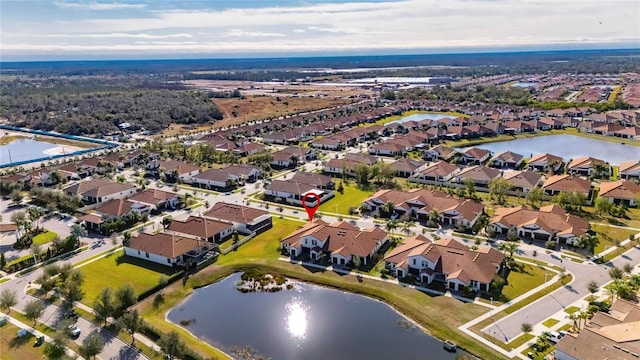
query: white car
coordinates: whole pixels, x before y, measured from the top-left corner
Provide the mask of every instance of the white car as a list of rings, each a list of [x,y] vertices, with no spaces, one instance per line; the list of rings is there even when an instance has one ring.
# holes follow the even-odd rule
[[[78,327],[74,325],[70,325],[67,329],[68,333],[69,333],[70,337],[75,338],[73,339],[78,338],[81,332],[81,331]]]

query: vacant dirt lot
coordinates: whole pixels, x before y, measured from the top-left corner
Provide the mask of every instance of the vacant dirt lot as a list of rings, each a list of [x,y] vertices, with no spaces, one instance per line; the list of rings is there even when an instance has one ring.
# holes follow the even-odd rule
[[[224,114],[224,119],[212,125],[189,127],[174,124],[170,129],[162,133],[166,135],[174,135],[184,131],[205,130],[225,127],[251,121],[288,115],[339,106],[364,100],[361,95],[372,95],[372,90],[344,85],[328,84],[304,84],[241,82],[237,81],[224,81],[192,80],[185,83],[196,88],[224,92],[239,89],[244,98],[217,98],[211,99]]]

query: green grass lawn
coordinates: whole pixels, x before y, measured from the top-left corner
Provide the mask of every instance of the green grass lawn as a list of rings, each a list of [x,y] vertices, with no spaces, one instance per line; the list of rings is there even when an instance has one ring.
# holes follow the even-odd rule
[[[244,244],[236,250],[225,255],[221,255],[215,264],[222,265],[235,264],[253,260],[254,259],[277,259],[280,255],[279,249],[280,241],[301,226],[304,225],[304,222],[282,219],[273,217],[273,228],[258,235],[245,244]]]
[[[568,314],[572,314],[575,313],[575,312],[580,310],[580,308],[576,306],[571,306],[563,310]]]
[[[559,320],[551,318],[546,320],[545,320],[542,324],[548,328],[550,328],[560,322],[559,321]]]
[[[51,231],[47,231],[47,232],[36,235],[33,239],[33,244],[42,245],[52,241],[57,237],[56,233]]]
[[[343,183],[344,187],[343,195],[335,190],[335,197],[334,197],[326,202],[321,204],[318,210],[322,212],[335,213],[348,215],[348,209],[353,206],[353,207],[358,208],[363,200],[374,193],[370,191],[365,191],[352,184],[347,185]],[[341,180],[336,180],[336,187],[339,182]]]
[[[515,349],[531,340],[535,338],[535,336],[531,334],[522,334],[507,344],[506,347],[508,349]]]
[[[510,301],[544,283],[545,271],[540,267],[527,264],[521,264],[522,266],[519,271],[510,271],[507,278],[507,282],[502,289],[502,293],[498,294],[494,293],[489,295],[483,295],[483,298],[487,298],[487,296],[493,296],[494,303],[504,303]]]
[[[592,225],[591,229],[596,232],[596,235],[600,242],[596,248],[595,251],[596,254],[602,252],[608,247],[616,247],[616,241],[623,241],[629,239],[629,235],[638,233],[636,230],[622,229],[624,228],[606,226],[600,225]]]
[[[34,347],[35,337],[29,333],[25,336],[21,337],[17,337],[18,327],[10,323],[0,326],[0,358],[3,360],[13,360],[36,359],[44,358],[43,351],[45,347],[45,343],[37,347]],[[71,359],[65,355],[61,360]]]
[[[168,276],[173,273],[173,269],[154,263],[123,255],[125,251],[118,251],[114,253],[80,268],[85,278],[82,288],[85,293],[82,303],[91,306],[94,300],[103,288],[110,287],[115,291],[119,287],[125,284],[132,284],[137,295],[158,284],[159,280],[162,276]]]

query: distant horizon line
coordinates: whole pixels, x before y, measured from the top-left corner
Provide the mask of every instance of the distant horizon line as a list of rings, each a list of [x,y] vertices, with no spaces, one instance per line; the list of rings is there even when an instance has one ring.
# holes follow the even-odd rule
[[[165,54],[150,54],[138,56],[134,55],[118,57],[108,56],[93,56],[89,55],[74,57],[54,57],[46,58],[44,54],[24,57],[19,55],[11,56],[5,60],[0,55],[0,63],[34,63],[57,62],[88,62],[111,61],[165,61],[188,60],[233,60],[266,59],[309,58],[389,56],[418,56],[441,55],[462,55],[471,54],[475,55],[492,54],[544,53],[581,52],[624,51],[640,51],[640,44],[636,47],[630,47],[626,44],[599,44],[600,46],[573,47],[567,46],[561,48],[556,44],[549,44],[545,46],[514,46],[494,47],[438,49],[389,49],[389,51],[372,52],[366,51],[334,52],[325,51],[311,52],[299,52],[293,51],[285,53],[252,53],[206,54],[202,53],[169,55]]]

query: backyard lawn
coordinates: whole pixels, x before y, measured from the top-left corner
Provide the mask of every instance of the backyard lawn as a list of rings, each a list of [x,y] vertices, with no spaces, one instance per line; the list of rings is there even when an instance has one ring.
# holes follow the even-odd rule
[[[166,276],[170,276],[173,272],[172,268],[123,255],[124,251],[118,251],[103,258],[88,264],[79,268],[84,275],[85,279],[82,289],[86,294],[81,302],[91,307],[94,300],[103,288],[110,287],[115,291],[119,287],[125,284],[132,284],[137,295],[158,284],[161,277]]]
[[[216,263],[218,265],[226,265],[240,263],[245,263],[251,259],[277,259],[280,255],[279,251],[280,241],[301,226],[304,225],[304,222],[277,218],[274,217],[272,228],[260,234],[241,246],[236,250],[224,255],[220,255]]]
[[[343,214],[347,215],[349,214],[348,209],[353,206],[353,207],[358,208],[363,200],[373,194],[373,192],[361,190],[357,186],[352,184],[346,185],[343,182],[344,188],[343,195],[335,190],[335,197],[334,197],[326,202],[321,204],[318,210],[322,212]],[[336,186],[340,181],[341,180],[336,180]]]
[[[36,235],[33,239],[33,244],[42,245],[52,241],[56,238],[57,234],[56,233],[51,231],[47,231],[47,232]]]

